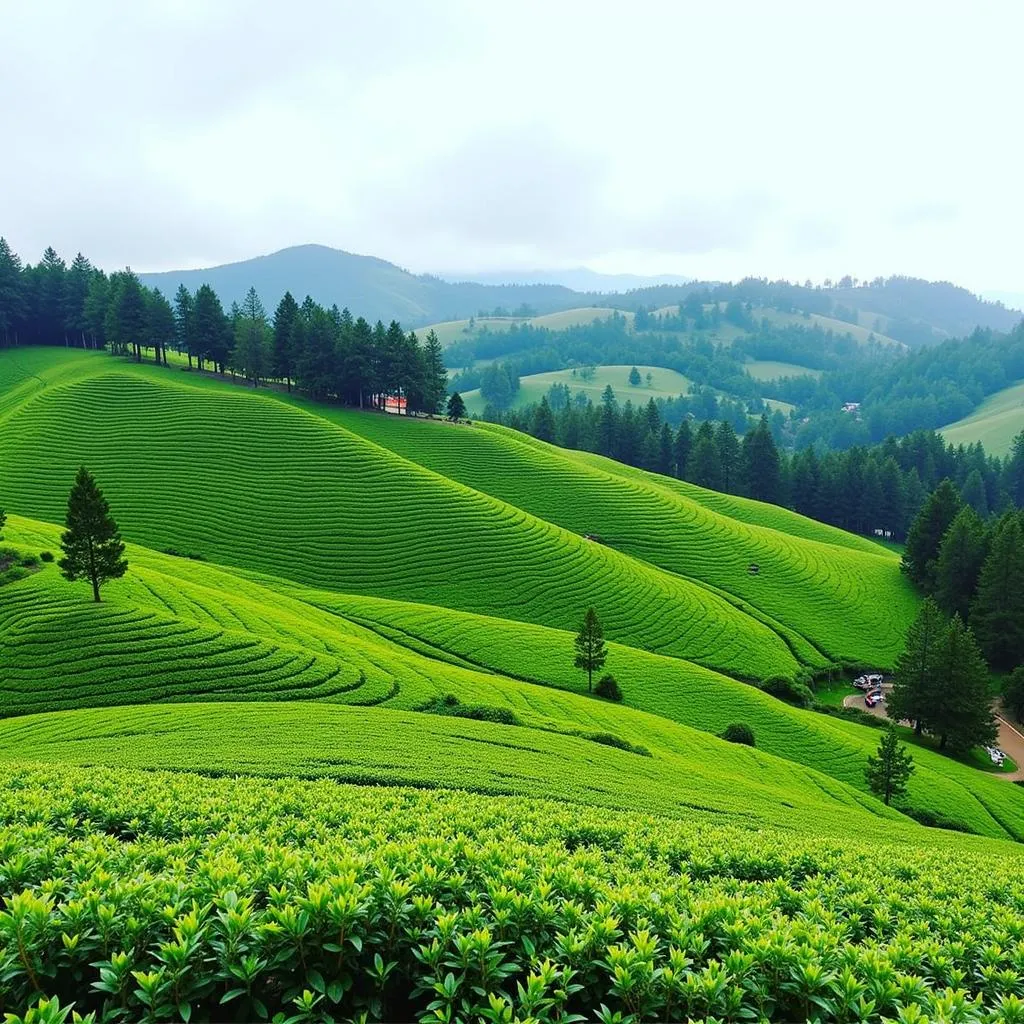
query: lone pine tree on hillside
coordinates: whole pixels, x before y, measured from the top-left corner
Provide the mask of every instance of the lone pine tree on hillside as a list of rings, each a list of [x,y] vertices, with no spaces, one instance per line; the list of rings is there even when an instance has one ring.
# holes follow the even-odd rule
[[[100,586],[106,581],[122,577],[128,566],[127,560],[123,558],[124,548],[117,525],[110,514],[109,506],[93,477],[85,468],[80,467],[69,496],[66,521],[66,529],[61,538],[61,545],[65,556],[58,563],[64,577],[70,581],[86,579],[91,582],[95,601],[100,602]]]
[[[913,760],[903,744],[899,743],[895,724],[890,724],[880,740],[876,756],[868,756],[865,774],[870,788],[877,795],[882,797],[886,805],[890,804],[892,798],[903,795],[906,790],[907,781],[914,770]]]
[[[607,649],[603,640],[603,631],[594,609],[590,607],[586,612],[583,623],[575,640],[576,655],[574,665],[588,673],[588,691],[592,692],[592,673],[604,666],[607,656]]]
[[[944,617],[936,602],[929,598],[924,601],[918,614],[908,631],[904,651],[897,657],[893,677],[893,687],[886,701],[888,714],[894,721],[909,720],[914,722],[916,734],[921,734],[932,696],[931,689],[936,679],[936,660],[938,648],[946,625]]]
[[[465,417],[466,413],[466,409],[464,401],[458,392],[454,392],[448,399],[447,408],[447,415],[449,420],[458,420]]]
[[[633,366],[630,371],[628,377],[628,383],[632,386],[640,386],[641,382],[641,376],[636,366]]]

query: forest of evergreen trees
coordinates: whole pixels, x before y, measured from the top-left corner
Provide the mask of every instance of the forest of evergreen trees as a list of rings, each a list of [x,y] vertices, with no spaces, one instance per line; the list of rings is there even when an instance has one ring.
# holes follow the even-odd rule
[[[170,348],[186,356],[190,366],[241,376],[256,386],[270,378],[295,384],[314,398],[336,400],[360,407],[379,407],[387,395],[402,398],[408,412],[438,412],[447,394],[447,377],[440,342],[432,331],[421,343],[415,333],[406,333],[397,322],[371,324],[346,310],[326,309],[307,296],[301,305],[287,292],[270,318],[253,288],[242,303],[226,311],[213,288],[203,284],[193,293],[182,285],[170,301],[157,290],[144,287],[129,269],[106,275],[79,253],[69,266],[49,247],[38,265],[25,265],[0,237],[0,345],[38,344],[110,349],[113,354],[130,354],[141,361],[144,350],[152,350],[155,361],[166,363]]]
[[[733,420],[693,422],[684,418],[676,430],[661,416],[661,406],[653,398],[638,409],[628,400],[621,407],[609,385],[597,407],[580,391],[571,399],[559,388],[562,400],[552,403],[546,395],[539,404],[502,413],[490,408],[484,416],[560,446],[602,454],[625,463],[703,486],[787,506],[805,515],[853,532],[902,540],[930,494],[946,479],[958,498],[984,521],[1014,508],[1024,507],[1024,433],[1016,441],[1011,455],[1004,460],[987,455],[982,445],[953,447],[932,431],[917,431],[901,439],[889,438],[882,444],[820,454],[812,447],[789,454],[779,448],[770,418],[764,414],[754,427],[745,415],[738,431]]]

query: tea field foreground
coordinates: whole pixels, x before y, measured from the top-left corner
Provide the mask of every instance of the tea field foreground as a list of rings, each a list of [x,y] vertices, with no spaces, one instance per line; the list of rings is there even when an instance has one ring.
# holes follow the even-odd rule
[[[546,749],[566,736],[591,758],[626,750],[627,764],[642,772],[662,772],[661,759],[708,757],[753,765],[752,781],[766,774],[801,778],[816,801],[822,789],[868,799],[862,767],[877,743],[878,731],[791,707],[755,688],[689,662],[612,643],[608,663],[625,693],[624,705],[587,696],[585,677],[572,664],[572,632],[424,605],[317,589],[277,578],[239,572],[130,545],[128,575],[106,586],[103,604],[95,605],[81,587],[64,582],[52,563],[0,591],[0,650],[6,671],[0,683],[0,704],[7,715],[34,716],[7,722],[11,737],[41,735],[42,711],[111,708],[99,733],[65,745],[63,756],[75,759],[109,733],[129,705],[203,701],[320,702],[413,712],[450,698],[493,719],[512,716],[517,725],[493,726],[509,738],[503,756],[538,729]],[[905,808],[922,819],[992,836],[1024,839],[1024,791],[922,748]],[[227,751],[232,759],[221,770],[266,770],[267,762],[246,737],[231,731],[231,743],[177,738],[171,750]],[[11,516],[6,537],[18,550],[30,553],[55,549],[60,531],[53,526]],[[754,728],[762,762],[708,736],[739,720]],[[315,735],[284,758],[291,772],[323,775],[325,761],[314,752],[322,737]],[[494,791],[486,759],[469,756],[462,765],[459,786]],[[134,744],[155,751],[162,729],[130,730],[127,756],[139,757]],[[650,781],[619,790],[614,807],[646,799]],[[465,720],[422,715],[436,748],[438,731]],[[702,763],[682,772],[679,793],[707,772]],[[310,723],[323,711],[289,704],[289,714]],[[385,757],[375,768],[377,781],[391,779],[396,761]],[[573,780],[590,776],[584,763],[565,769]],[[367,730],[391,729],[398,718],[383,718]],[[241,711],[215,718],[231,730]],[[42,747],[21,748],[26,757],[46,754]],[[201,763],[178,760],[175,767],[198,767]],[[357,764],[350,753],[340,764]]]
[[[1011,1022],[1024,1016],[1020,993],[1024,863],[1019,847],[893,824],[886,836],[867,836],[858,815],[826,837],[774,828],[751,830],[727,815],[694,812],[684,821],[541,801],[294,780],[217,779],[189,774],[6,763],[0,766],[0,855],[7,898],[0,920],[4,1011],[18,1015],[51,999],[104,1020],[321,1019],[538,1021],[718,1019]]]

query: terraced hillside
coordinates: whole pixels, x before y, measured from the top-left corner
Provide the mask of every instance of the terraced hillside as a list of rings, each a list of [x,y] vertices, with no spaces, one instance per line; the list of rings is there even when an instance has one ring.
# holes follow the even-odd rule
[[[721,743],[708,737],[736,720],[751,724],[774,779],[791,779],[793,766],[813,770],[814,791],[866,793],[862,765],[878,740],[875,731],[792,708],[765,693],[691,663],[612,643],[608,662],[625,691],[626,707],[588,698],[582,674],[571,666],[572,633],[401,601],[326,591],[270,577],[256,577],[131,545],[129,575],[107,586],[104,602],[97,606],[50,565],[0,592],[0,705],[8,715],[32,715],[15,747],[28,755],[43,748],[19,746],[37,734],[38,712],[111,707],[110,716],[87,719],[105,725],[64,744],[62,757],[92,762],[98,740],[113,743],[107,755],[138,764],[131,737],[180,731],[174,712],[159,729],[113,729],[125,705],[201,701],[304,702],[357,705],[373,709],[415,711],[452,696],[465,708],[496,709],[520,723],[509,732],[515,742],[539,729],[547,751],[566,737],[582,741],[590,757],[605,757],[607,742],[618,743],[646,771],[665,771],[664,758],[720,758]],[[1024,837],[1024,794],[999,780],[921,749],[909,805],[925,817],[989,835]],[[348,753],[317,753],[317,745],[304,742],[280,763],[303,774],[386,780],[395,763],[390,747],[362,760],[349,749],[364,733],[362,726],[342,744]],[[34,552],[56,547],[57,528],[12,516],[6,536],[19,550]],[[216,763],[266,767],[276,759],[231,740]],[[465,720],[423,716],[428,724],[423,741],[443,766],[442,729]],[[460,776],[462,786],[494,792],[489,761],[478,754],[479,776],[467,766]],[[281,721],[321,722],[320,712],[288,706]],[[184,756],[152,763],[181,769],[203,765]],[[146,747],[166,757],[175,745],[147,741]],[[442,785],[449,776],[436,772],[419,779]],[[244,719],[247,713],[234,709],[218,722]],[[274,711],[252,712],[260,723],[272,722]],[[189,749],[205,751],[217,746],[213,738]],[[590,772],[584,767],[567,772],[568,781]],[[611,806],[628,807],[623,789]],[[680,800],[687,786],[672,782]],[[629,750],[645,750],[653,761]]]
[[[694,486],[629,468],[600,457],[565,451],[492,424],[469,431],[384,417],[324,411],[333,420],[421,464],[577,533],[597,535],[608,546],[679,576],[695,580],[738,603],[744,611],[768,620],[807,664],[820,665],[828,658],[892,665],[916,606],[916,598],[899,573],[897,557],[870,543],[772,506],[712,494]]]
[[[1002,457],[1010,452],[1013,439],[1024,429],[1024,382],[1019,382],[992,395],[984,401],[968,416],[940,430],[948,443],[956,445],[968,445],[981,442],[988,453]]]

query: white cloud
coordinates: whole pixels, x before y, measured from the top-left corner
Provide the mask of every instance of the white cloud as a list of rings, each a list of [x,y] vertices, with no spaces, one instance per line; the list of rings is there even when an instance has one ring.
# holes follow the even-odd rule
[[[1011,0],[945,8],[932,3],[654,2],[387,0],[379,4],[254,0],[64,3],[11,5],[5,13],[0,70],[0,127],[0,230],[30,260],[50,243],[70,254],[80,249],[104,265],[154,269],[232,260],[307,240],[380,255],[416,269],[587,264],[607,270],[736,277],[745,274],[817,278],[901,272],[953,279],[974,288],[1020,289],[1024,210],[1017,180],[1024,150],[1018,122],[1017,47],[1024,9]]]

